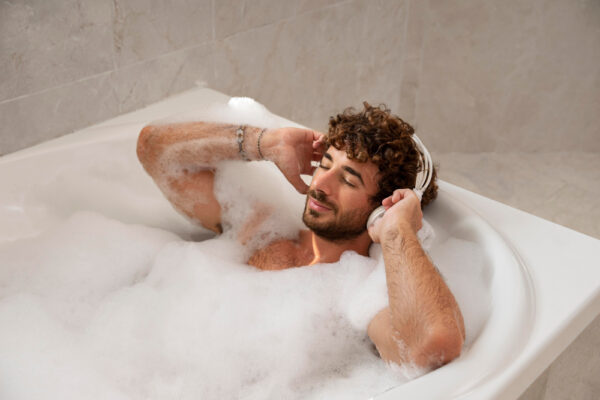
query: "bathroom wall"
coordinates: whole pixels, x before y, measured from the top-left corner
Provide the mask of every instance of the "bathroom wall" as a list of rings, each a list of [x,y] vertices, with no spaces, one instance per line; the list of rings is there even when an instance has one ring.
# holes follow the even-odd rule
[[[363,100],[386,103],[398,114],[414,124],[432,150],[470,152],[515,150],[530,151],[600,151],[600,3],[595,0],[420,1],[226,0],[112,0],[3,0],[0,4],[0,154],[11,152],[123,113],[189,88],[199,81],[229,94],[253,96],[278,113],[318,129],[325,129],[328,117],[348,106],[359,106]]]
[[[143,106],[202,83],[227,94],[253,96],[277,113],[317,129],[325,129],[328,117],[351,105],[359,106],[363,100],[386,104],[412,124],[434,154],[457,153],[452,159],[466,159],[459,154],[493,152],[500,163],[507,152],[600,152],[600,2],[596,0],[465,1],[407,0],[237,0],[0,0],[0,156]],[[600,324],[599,317],[533,385],[521,399],[590,399],[600,391],[600,379],[589,372],[598,370],[597,341]],[[585,375],[585,386],[577,383]]]

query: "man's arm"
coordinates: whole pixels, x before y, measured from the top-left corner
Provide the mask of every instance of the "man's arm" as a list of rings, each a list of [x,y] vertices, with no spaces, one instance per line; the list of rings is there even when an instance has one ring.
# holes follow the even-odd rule
[[[139,135],[137,146],[137,155],[143,166],[163,193],[176,209],[203,226],[218,233],[221,231],[220,220],[221,208],[213,192],[215,166],[219,161],[242,159],[237,138],[238,125],[203,122],[192,122],[171,124],[146,126]],[[317,158],[323,138],[321,134],[310,130],[294,128],[285,128],[266,130],[261,134],[262,129],[246,125],[244,129],[242,148],[249,160],[267,159],[273,161],[292,184],[300,191],[306,191],[306,186],[299,175],[312,173],[311,160]],[[260,140],[260,155],[258,146],[259,136]]]
[[[388,208],[384,217],[368,230],[374,241],[381,243],[385,266],[389,300],[389,306],[379,312],[371,322],[367,332],[384,360],[402,364],[410,364],[424,368],[435,368],[447,363],[459,356],[464,342],[464,324],[462,315],[454,297],[438,272],[422,248],[416,234],[421,225],[422,216],[418,199],[412,190],[404,189],[397,191],[382,204]]]

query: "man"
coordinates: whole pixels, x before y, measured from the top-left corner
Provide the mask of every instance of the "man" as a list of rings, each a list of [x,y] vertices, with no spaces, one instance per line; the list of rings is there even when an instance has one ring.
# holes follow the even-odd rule
[[[220,206],[213,192],[215,165],[222,160],[271,160],[299,192],[307,195],[302,221],[309,228],[298,233],[298,240],[277,240],[256,251],[248,260],[248,264],[264,269],[282,269],[318,263],[338,262],[343,252],[351,250],[366,257],[371,243],[381,243],[387,278],[389,306],[381,310],[370,322],[367,332],[382,358],[387,361],[430,369],[447,363],[459,355],[464,341],[464,326],[462,316],[454,297],[420,245],[416,234],[422,223],[421,207],[432,201],[436,195],[435,173],[421,200],[412,190],[421,164],[420,157],[412,137],[414,131],[412,127],[383,107],[373,107],[366,103],[360,113],[350,109],[330,120],[328,136],[311,130],[295,128],[263,129],[255,127],[203,122],[182,123],[144,127],[138,139],[137,154],[144,167],[176,209],[211,230],[221,233]],[[367,230],[366,223],[371,212],[381,204],[386,208],[385,215]],[[310,187],[301,180],[300,174],[314,174]],[[321,161],[317,168],[310,161]]]

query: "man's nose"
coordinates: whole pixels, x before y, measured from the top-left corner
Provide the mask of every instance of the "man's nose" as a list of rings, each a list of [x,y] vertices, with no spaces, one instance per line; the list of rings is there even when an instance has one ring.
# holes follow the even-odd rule
[[[331,195],[332,191],[332,182],[333,174],[331,170],[322,170],[317,172],[314,176],[312,181],[312,185],[311,185],[314,190],[319,191],[327,195]]]

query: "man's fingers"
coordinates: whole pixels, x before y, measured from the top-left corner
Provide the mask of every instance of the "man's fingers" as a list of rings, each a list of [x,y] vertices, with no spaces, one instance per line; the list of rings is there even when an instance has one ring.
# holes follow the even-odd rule
[[[401,191],[401,189],[397,190],[395,190],[392,196],[392,201],[393,203],[397,203],[399,201],[403,198],[404,198],[404,194]]]
[[[324,150],[325,140],[325,135],[319,132],[314,131],[313,137],[313,141],[312,145],[313,149],[317,150],[321,152]]]
[[[405,188],[401,189],[396,189],[391,196],[392,198],[393,203],[396,203],[401,200],[411,195],[411,193],[416,196],[416,194],[410,189]]]
[[[392,198],[392,196],[389,196],[382,201],[382,205],[386,207],[391,207],[389,206],[393,205]]]
[[[318,131],[313,130],[312,132],[313,134],[313,141],[318,142],[323,142],[325,138],[325,135],[322,133]]]

